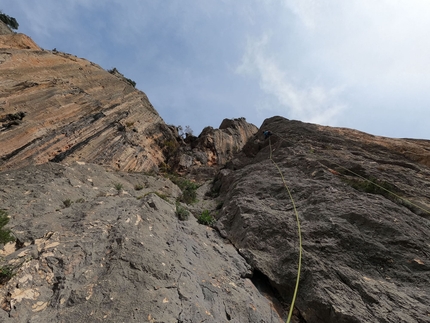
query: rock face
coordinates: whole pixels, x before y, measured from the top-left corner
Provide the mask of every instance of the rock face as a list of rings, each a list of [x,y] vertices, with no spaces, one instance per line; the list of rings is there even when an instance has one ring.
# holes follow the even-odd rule
[[[8,34],[12,34],[13,33],[11,29],[5,24],[1,21],[0,22],[0,35]]]
[[[8,264],[14,268],[15,274],[0,290],[0,322],[213,322],[282,322],[270,301],[260,294],[249,278],[250,267],[231,244],[224,242],[214,230],[207,226],[199,225],[193,216],[187,221],[179,221],[175,214],[175,199],[180,192],[177,186],[163,178],[127,173],[107,172],[100,166],[75,163],[69,167],[49,163],[0,174],[2,208],[10,212],[12,229],[18,240],[19,250],[12,244],[5,247],[0,265]],[[136,185],[140,185],[143,190],[135,190]]]
[[[391,139],[373,136],[355,131],[318,126],[275,117],[265,121],[261,129],[270,129],[274,134],[266,141],[260,132],[244,147],[242,155],[221,171],[216,185],[224,202],[216,226],[224,237],[228,238],[255,270],[261,272],[278,292],[282,301],[289,302],[292,297],[297,273],[298,251],[298,234],[293,207],[278,170],[269,158],[270,150],[286,181],[299,214],[303,239],[303,263],[296,308],[306,323],[339,322],[430,322],[430,205],[430,171],[428,164],[430,153],[430,142],[423,140]],[[377,187],[364,179],[370,179]]]
[[[177,166],[176,170],[192,174],[194,178],[203,179],[213,178],[217,171],[238,153],[246,143],[258,130],[256,126],[247,122],[245,118],[240,118],[236,119],[224,119],[218,129],[210,127],[205,127],[198,137],[188,136],[185,140],[185,145],[180,146],[177,152],[170,161],[172,167]]]
[[[218,130],[211,127],[205,127],[199,137],[195,145],[201,150],[206,152],[209,166],[216,165],[223,165],[233,157],[237,153],[241,150],[246,143],[258,130],[256,126],[247,122],[245,118],[240,118],[236,119],[224,119]]]
[[[163,147],[165,141],[174,140],[173,134],[152,106],[143,92],[137,90],[124,78],[118,73],[111,74],[89,61],[62,52],[41,50],[27,35],[13,34],[0,35],[0,142],[0,169],[16,168],[31,164],[39,164],[51,161],[57,162],[62,161],[66,162],[78,160],[109,166],[115,169],[129,171],[157,170],[158,165],[164,160]]]

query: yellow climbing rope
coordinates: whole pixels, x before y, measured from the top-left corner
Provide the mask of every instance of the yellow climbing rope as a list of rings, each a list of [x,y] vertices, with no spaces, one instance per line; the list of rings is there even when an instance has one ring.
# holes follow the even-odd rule
[[[292,301],[290,307],[288,317],[286,323],[289,323],[291,319],[298,290],[300,277],[302,257],[302,242],[300,222],[297,210],[295,204],[294,200],[288,187],[284,178],[282,171],[272,157],[272,149],[271,142],[269,136],[270,159],[273,163],[277,169],[282,179],[285,188],[289,196],[292,203],[296,218],[298,230],[299,244],[299,253],[298,268],[295,288]]]
[[[298,291],[300,277],[302,257],[302,241],[300,221],[294,200],[284,178],[282,171],[272,157],[272,147],[270,137],[269,138],[269,143],[270,153],[269,157],[277,169],[282,179],[285,188],[289,196],[292,203],[296,218],[298,231],[299,241],[299,255],[297,277],[293,297],[289,311],[288,317],[286,323],[290,323]],[[425,212],[430,214],[430,211],[425,209],[409,200],[404,198],[400,196],[380,185],[340,165],[336,163],[332,162],[336,166],[345,170],[356,176],[357,176],[366,181],[369,182],[383,190],[391,194],[397,198],[406,202]],[[289,142],[278,134],[273,133],[282,141]],[[320,163],[323,166],[328,168],[328,167]]]

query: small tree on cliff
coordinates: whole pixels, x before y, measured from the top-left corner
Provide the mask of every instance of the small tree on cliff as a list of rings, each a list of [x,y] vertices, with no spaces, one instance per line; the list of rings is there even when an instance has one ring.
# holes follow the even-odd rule
[[[8,224],[9,220],[8,216],[6,211],[0,209],[0,244],[5,244],[11,241],[14,241],[15,239],[12,235],[10,230],[8,229],[4,229],[3,227]]]
[[[180,125],[177,127],[179,135],[180,136],[183,138],[186,138],[187,136],[191,136],[193,135],[193,131],[189,125],[186,126],[184,131],[183,127]]]
[[[185,128],[185,135],[191,136],[193,135],[193,131],[189,125],[188,124]]]
[[[0,20],[5,23],[8,27],[15,30],[18,29],[19,25],[15,18],[11,17],[10,16],[5,14],[0,10]]]

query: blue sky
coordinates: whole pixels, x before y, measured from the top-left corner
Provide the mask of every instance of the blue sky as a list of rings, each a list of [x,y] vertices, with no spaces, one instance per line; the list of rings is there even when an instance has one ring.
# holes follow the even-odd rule
[[[205,126],[218,127],[224,118],[244,117],[259,127],[265,118],[278,115],[288,118],[325,125],[351,128],[387,137],[430,139],[430,42],[427,35],[430,30],[430,2],[426,0],[182,0],[100,0],[1,0],[0,10],[16,19],[20,25],[18,31],[27,34],[42,48],[59,50],[88,59],[107,69],[115,67],[123,74],[137,83],[136,87],[147,94],[151,102],[167,123],[185,126],[189,124],[197,136]]]

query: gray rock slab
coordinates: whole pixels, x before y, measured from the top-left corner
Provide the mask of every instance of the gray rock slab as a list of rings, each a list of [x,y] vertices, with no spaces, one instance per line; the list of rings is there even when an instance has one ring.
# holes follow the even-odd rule
[[[154,191],[168,192],[172,198],[180,194],[176,185],[163,178],[137,174],[106,172],[102,167],[86,164],[66,166],[48,164],[0,174],[2,207],[11,215],[10,227],[22,244],[21,249],[3,247],[1,265],[13,265],[15,275],[0,289],[0,321],[5,322],[213,322],[282,322],[272,303],[259,292],[249,278],[250,267],[231,244],[224,240],[212,228],[201,225],[192,217],[187,221],[179,221],[175,214],[175,203],[160,198]],[[74,201],[69,208],[62,205],[65,198]],[[142,182],[146,188],[136,191],[133,186]],[[113,183],[122,183],[123,188],[120,192],[113,187]]]
[[[265,140],[262,135],[254,137],[244,149],[242,156],[233,161],[218,176],[215,186],[219,189],[223,203],[216,225],[221,234],[232,242],[253,268],[261,272],[278,292],[281,300],[287,303],[291,301],[296,281],[299,250],[297,224],[293,206],[277,168],[270,159],[270,150],[288,185],[300,218],[303,243],[302,269],[296,308],[305,323],[334,322],[430,322],[430,230],[429,213],[412,206],[410,202],[420,201],[421,205],[430,205],[428,190],[430,170],[427,166],[399,154],[398,150],[387,148],[387,142],[380,139],[380,145],[366,142],[376,138],[363,134],[356,140],[337,135],[337,131],[275,117],[266,121],[263,128],[271,130],[275,135]],[[397,195],[390,195],[373,187],[353,188],[352,184],[363,180],[357,173],[381,184],[386,183]],[[355,174],[344,170],[353,170]]]

